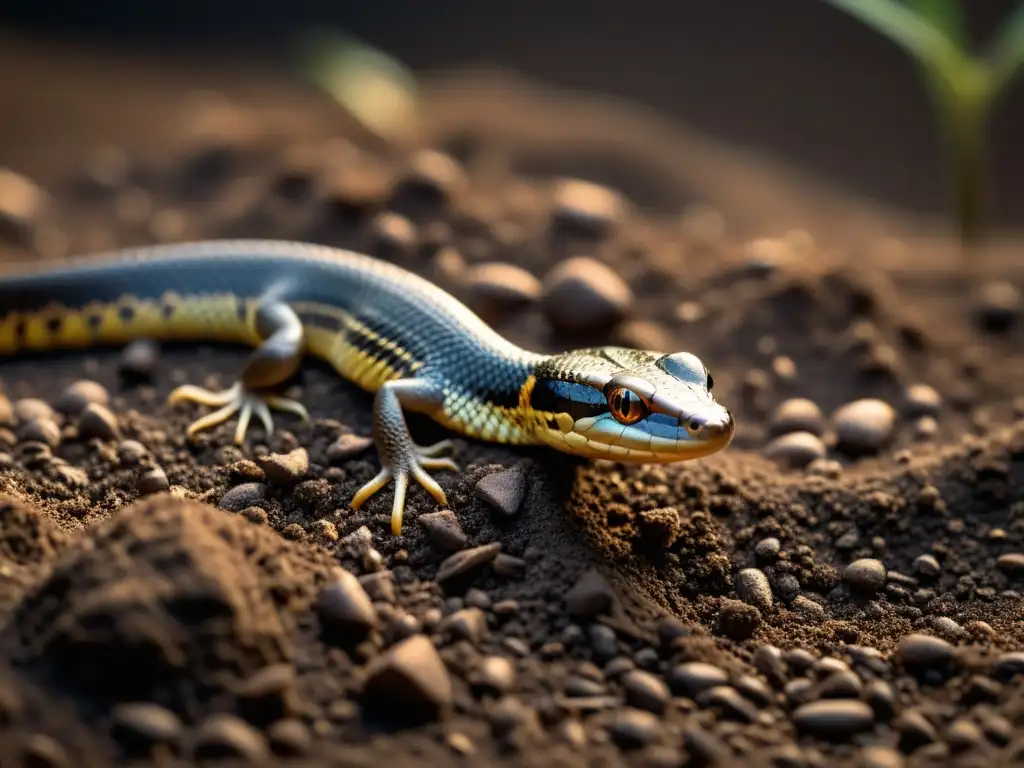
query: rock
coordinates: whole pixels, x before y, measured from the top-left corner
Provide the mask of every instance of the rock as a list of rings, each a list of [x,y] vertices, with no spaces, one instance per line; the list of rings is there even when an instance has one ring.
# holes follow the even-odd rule
[[[145,446],[135,440],[123,440],[117,447],[117,451],[118,461],[125,466],[136,466],[148,455],[148,451]]]
[[[78,426],[80,436],[85,439],[94,438],[106,441],[112,441],[120,438],[120,429],[115,415],[107,407],[94,403],[87,405],[81,413]]]
[[[516,668],[514,662],[507,658],[498,656],[488,656],[482,659],[470,679],[471,685],[477,692],[497,696],[504,695],[514,688],[516,677]]]
[[[435,577],[439,584],[467,576],[493,561],[502,548],[500,543],[494,542],[458,552],[445,559],[439,567]]]
[[[617,638],[614,630],[610,627],[600,623],[591,623],[587,629],[587,635],[590,646],[596,657],[602,663],[614,657],[619,651]]]
[[[309,469],[309,455],[305,448],[299,447],[285,454],[279,454],[273,453],[266,456],[256,457],[254,461],[264,473],[267,481],[272,485],[287,488],[294,486],[306,475]]]
[[[782,573],[775,576],[773,587],[775,592],[782,601],[787,603],[793,601],[799,596],[800,586],[798,579],[793,574],[787,573]]]
[[[799,432],[808,433],[814,436],[819,436],[825,431],[825,420],[821,410],[814,401],[804,398],[792,398],[784,401],[778,405],[769,420],[771,434],[775,436]]]
[[[992,677],[1002,682],[1009,682],[1019,675],[1024,675],[1024,652],[1019,651],[1006,653],[998,657],[992,670]]]
[[[722,599],[719,614],[719,630],[726,636],[734,640],[740,641],[750,638],[757,630],[761,622],[761,612],[755,607],[736,600]]]
[[[128,344],[122,352],[119,361],[119,370],[122,377],[142,381],[149,381],[153,376],[159,363],[160,349],[156,342],[146,339],[139,339]]]
[[[919,710],[909,709],[901,713],[893,722],[893,726],[900,735],[899,740],[900,748],[907,752],[912,751],[936,741],[937,735],[935,728]]]
[[[874,723],[874,713],[866,703],[855,700],[821,700],[800,705],[793,713],[793,720],[799,731],[820,737],[840,741],[847,740],[854,735],[871,728]]]
[[[270,742],[271,749],[275,754],[287,757],[294,757],[305,755],[309,750],[312,743],[312,735],[308,727],[300,720],[296,718],[289,717],[277,721],[268,726],[266,730],[266,735]]]
[[[58,398],[55,403],[56,410],[69,416],[78,416],[90,403],[108,407],[110,399],[109,394],[101,384],[90,380],[80,380],[71,384]]]
[[[712,687],[701,693],[697,698],[697,704],[703,708],[714,708],[719,710],[724,718],[746,723],[753,722],[757,715],[757,707],[744,699],[734,687],[726,685]]]
[[[937,637],[921,634],[912,634],[903,638],[896,647],[896,656],[905,667],[919,671],[936,670],[943,671],[953,658],[954,648],[950,643]]]
[[[740,571],[736,576],[735,583],[736,590],[741,600],[755,607],[763,613],[770,612],[773,607],[773,597],[770,585],[766,575],[758,568],[747,568]]]
[[[1024,573],[1024,553],[1007,553],[998,557],[996,563],[996,567],[1001,571],[1009,575],[1015,575]]]
[[[765,448],[765,455],[771,459],[793,468],[802,468],[807,466],[817,459],[824,459],[827,453],[826,446],[820,438],[809,432],[798,431],[787,433],[773,439]]]
[[[858,699],[863,690],[863,685],[857,675],[849,670],[832,672],[822,681],[818,688],[818,695],[820,699]]]
[[[882,562],[873,558],[863,558],[855,561],[846,566],[843,572],[843,579],[852,591],[867,595],[874,594],[884,588],[887,574],[886,568]]]
[[[1024,299],[1018,289],[1008,281],[992,281],[981,287],[976,298],[975,314],[978,324],[983,331],[992,334],[1006,333],[1018,322],[1024,308]]]
[[[30,179],[7,168],[0,168],[0,236],[22,243],[27,242],[49,205],[49,197],[43,189]]]
[[[672,690],[678,694],[687,696],[694,699],[703,691],[719,685],[727,685],[729,678],[727,672],[721,668],[702,662],[686,662],[672,668],[668,676],[668,682]]]
[[[832,417],[839,449],[852,454],[875,453],[887,444],[892,437],[896,421],[896,413],[892,406],[882,400],[873,398],[865,398],[848,403],[837,409]]]
[[[457,611],[444,618],[438,626],[438,632],[449,635],[459,640],[467,640],[475,644],[481,642],[487,631],[487,617],[481,609],[473,607],[469,607]]]
[[[415,635],[391,647],[387,652],[370,663],[363,692],[363,696],[367,703],[387,714],[419,720],[435,720],[452,705],[453,687],[447,668],[429,639],[423,635]]]
[[[465,303],[475,312],[488,321],[499,319],[512,312],[518,311],[538,301],[541,295],[542,290],[540,281],[533,275],[517,265],[499,262],[490,262],[472,266],[467,271],[463,279],[463,290],[465,294]]]
[[[953,640],[958,639],[964,635],[964,631],[963,627],[950,617],[942,616],[932,618],[931,624],[932,628],[939,636]]]
[[[451,510],[444,510],[423,514],[417,518],[417,522],[423,526],[432,542],[442,550],[453,552],[459,551],[465,547],[468,540],[455,514]]]
[[[566,602],[570,615],[580,618],[589,618],[608,613],[613,605],[615,595],[613,590],[601,573],[595,569],[590,569],[583,574],[576,583],[566,594]]]
[[[181,741],[184,729],[181,720],[174,713],[155,703],[149,702],[128,702],[115,706],[111,712],[112,734],[127,753],[134,756],[148,756],[153,745],[166,745],[175,749]]]
[[[265,760],[269,750],[264,736],[257,730],[236,716],[225,713],[218,713],[209,716],[200,724],[194,737],[193,758],[198,761],[228,760],[241,758],[247,761],[255,762]]]
[[[52,449],[60,445],[62,436],[59,426],[51,418],[34,418],[26,421],[22,421],[16,433],[18,441],[22,443],[35,442],[40,443]]]
[[[904,394],[904,410],[910,417],[929,416],[934,416],[940,409],[942,402],[941,395],[930,385],[919,383],[908,387]]]
[[[526,482],[525,473],[522,468],[517,466],[489,474],[475,484],[475,493],[506,517],[512,517],[518,513],[526,492]]]
[[[521,577],[526,573],[527,567],[526,561],[516,557],[500,552],[493,562],[493,571],[500,576],[507,578],[517,578]]]
[[[612,740],[622,749],[627,750],[643,748],[661,739],[662,733],[660,721],[658,717],[650,712],[637,709],[625,708],[614,713],[607,721],[607,731]]]
[[[781,551],[781,543],[779,539],[774,537],[768,537],[761,540],[755,545],[754,552],[758,560],[764,562],[772,562],[777,558]]]
[[[136,482],[136,490],[140,496],[146,496],[164,492],[168,490],[170,486],[169,481],[165,472],[161,467],[153,467],[140,474]]]
[[[590,182],[574,179],[566,179],[559,182],[554,189],[553,202],[553,223],[557,231],[573,235],[588,237],[605,237],[620,225],[626,214],[626,203],[619,194],[609,189]]]
[[[576,257],[560,263],[544,278],[541,302],[542,311],[556,330],[570,334],[600,333],[610,329],[628,317],[632,310],[634,299],[631,289],[615,272],[600,262],[588,257]]]
[[[376,255],[384,259],[405,258],[412,254],[415,250],[417,237],[415,226],[409,219],[397,213],[390,211],[384,211],[377,214],[370,224],[370,231],[372,239],[372,249]]]
[[[57,415],[53,408],[46,402],[38,398],[21,398],[14,405],[14,414],[17,423],[22,424],[26,422],[38,419],[43,419],[57,422]]]
[[[626,700],[631,705],[660,715],[666,708],[671,697],[667,686],[663,681],[651,673],[634,669],[625,673],[621,676],[620,681],[626,693]]]
[[[326,452],[326,457],[329,463],[339,463],[365,452],[375,445],[373,439],[369,437],[346,433],[339,436],[328,448]]]
[[[804,595],[798,595],[792,599],[790,608],[795,611],[805,614],[808,618],[816,620],[825,617],[825,608],[817,602]]]
[[[437,205],[446,204],[461,193],[467,186],[467,180],[464,171],[457,161],[448,155],[431,149],[418,150],[410,160],[409,165],[398,181],[395,194],[412,196],[419,200]]]
[[[343,636],[354,631],[362,633],[379,627],[379,620],[375,608],[358,578],[346,570],[337,568],[333,579],[322,588],[317,598],[316,607],[321,623],[329,633]]]
[[[239,512],[250,507],[257,507],[267,498],[269,488],[261,483],[244,483],[228,490],[220,499],[219,507],[228,511]]]
[[[933,556],[929,554],[924,554],[917,557],[914,561],[914,570],[921,576],[932,579],[937,578],[941,573],[941,567],[937,559]]]

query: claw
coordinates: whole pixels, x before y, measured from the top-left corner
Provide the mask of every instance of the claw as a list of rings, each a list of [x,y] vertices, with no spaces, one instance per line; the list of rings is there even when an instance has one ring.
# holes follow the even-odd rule
[[[268,437],[273,433],[274,425],[270,408],[291,413],[305,420],[309,418],[308,413],[301,403],[280,396],[259,394],[246,390],[240,382],[225,390],[215,391],[192,385],[184,385],[177,388],[169,395],[167,402],[172,405],[182,402],[189,402],[219,409],[192,422],[187,429],[188,436],[193,436],[197,433],[220,425],[238,413],[238,422],[234,435],[234,442],[241,446],[254,414],[259,419]]]

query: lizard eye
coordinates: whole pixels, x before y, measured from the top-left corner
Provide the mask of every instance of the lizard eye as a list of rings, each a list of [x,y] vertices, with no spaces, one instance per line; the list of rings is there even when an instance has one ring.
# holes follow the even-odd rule
[[[607,398],[610,411],[614,418],[621,423],[628,425],[634,424],[647,416],[648,410],[646,404],[640,396],[630,389],[623,387],[617,387],[609,392]]]

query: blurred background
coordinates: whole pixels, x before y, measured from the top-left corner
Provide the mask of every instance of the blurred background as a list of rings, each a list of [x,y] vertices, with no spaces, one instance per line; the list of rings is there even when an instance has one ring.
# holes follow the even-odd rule
[[[124,51],[146,56],[198,57],[205,67],[246,69],[253,60],[286,73],[294,69],[295,36],[316,25],[347,31],[423,73],[473,66],[497,67],[550,83],[615,96],[651,108],[702,133],[779,160],[877,202],[929,218],[944,216],[947,202],[933,116],[917,70],[905,54],[886,39],[821,0],[620,3],[609,0],[497,3],[467,1],[346,3],[333,0],[179,0],[170,4],[115,0],[74,4],[48,0],[7,0],[0,13],[0,93],[6,102],[0,122],[0,162],[11,165],[31,154],[27,145],[40,142],[40,122],[24,116],[49,98],[37,82],[53,64],[53,51]],[[999,107],[993,125],[994,178],[993,219],[1002,228],[1019,225],[1024,215],[1024,90],[1018,82]],[[965,4],[973,39],[985,40],[1016,4],[1013,0],[974,0]],[[63,125],[48,132],[49,157],[59,157]],[[59,119],[61,94],[49,94],[51,123]],[[117,95],[98,90],[91,97],[114,108]]]

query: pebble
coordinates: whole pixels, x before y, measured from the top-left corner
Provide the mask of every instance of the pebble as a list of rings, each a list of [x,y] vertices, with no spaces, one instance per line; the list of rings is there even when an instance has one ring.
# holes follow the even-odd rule
[[[587,181],[575,179],[563,179],[555,186],[553,197],[553,223],[558,230],[569,234],[592,237],[605,237],[620,225],[625,216],[627,207],[623,198],[617,193],[605,187]]]
[[[853,453],[875,453],[888,443],[892,436],[896,421],[896,413],[892,406],[882,400],[873,398],[866,398],[851,402],[839,407],[833,414],[832,419],[839,447],[843,450]]]
[[[810,598],[804,595],[798,595],[791,601],[791,608],[795,611],[805,614],[808,618],[819,619],[825,617],[825,608],[821,604]]]
[[[501,550],[501,544],[497,542],[491,543],[460,551],[448,557],[440,564],[435,578],[437,582],[441,583],[466,576],[492,562]]]
[[[791,398],[780,403],[773,412],[769,420],[771,435],[776,436],[796,432],[804,432],[819,437],[825,430],[825,420],[820,408],[814,401],[804,398]]]
[[[42,733],[31,733],[20,738],[20,758],[17,762],[17,765],[34,768],[71,768],[75,764],[69,759],[67,750],[58,740]]]
[[[1002,572],[1013,575],[1024,573],[1024,553],[1008,553],[997,557],[996,566]]]
[[[861,768],[903,768],[904,762],[903,756],[896,750],[890,747],[884,746],[867,746],[862,749],[858,756],[858,766]]]
[[[735,587],[738,595],[744,602],[756,607],[763,613],[769,612],[773,607],[773,596],[767,576],[758,568],[747,568],[741,570],[737,575],[735,581]]]
[[[606,661],[614,657],[618,652],[618,645],[617,638],[613,629],[603,624],[595,623],[588,626],[587,635],[591,649],[601,662]]]
[[[608,613],[612,606],[615,597],[613,589],[601,573],[595,569],[588,569],[566,594],[566,604],[571,615],[580,618],[589,618]]]
[[[159,347],[154,341],[146,339],[139,339],[128,344],[121,353],[118,366],[122,377],[144,381],[150,380],[155,373],[159,361],[160,351]]]
[[[847,565],[843,572],[843,579],[852,591],[867,595],[875,594],[885,586],[887,572],[883,562],[873,558],[865,558],[854,561]]]
[[[471,309],[485,319],[490,321],[502,317],[511,312],[518,311],[539,301],[542,291],[541,283],[534,275],[517,265],[501,262],[488,262],[470,267],[464,276],[462,284],[465,295],[465,302]]]
[[[956,640],[963,636],[964,632],[963,627],[950,617],[944,616],[939,616],[932,619],[931,624],[932,628],[938,635],[951,640]]]
[[[945,740],[954,751],[965,751],[979,746],[984,743],[985,737],[978,725],[968,719],[961,717],[953,721],[945,730]]]
[[[105,406],[109,405],[110,398],[106,389],[100,384],[91,380],[80,380],[71,384],[57,399],[54,404],[57,411],[72,416],[78,416],[90,403]]]
[[[835,672],[827,676],[818,686],[818,696],[822,699],[854,699],[859,697],[863,690],[863,685],[859,677],[849,670]]]
[[[339,463],[363,453],[373,447],[375,441],[370,437],[347,433],[339,436],[326,450],[326,457],[329,463]]]
[[[994,281],[984,285],[979,291],[976,297],[975,315],[980,327],[988,333],[999,334],[1007,332],[1018,320],[1024,309],[1024,298],[1019,290],[1007,281]]]
[[[450,510],[445,509],[440,511],[423,514],[417,518],[417,522],[422,525],[431,541],[440,549],[451,552],[457,552],[465,547],[468,540],[455,513]]]
[[[626,693],[626,701],[633,706],[658,714],[663,713],[670,700],[671,696],[667,686],[661,679],[646,671],[634,669],[626,672],[621,676],[620,681]]]
[[[487,630],[487,617],[481,609],[473,607],[468,607],[457,611],[445,617],[440,623],[437,629],[441,634],[448,634],[456,639],[467,640],[475,644],[483,638]]]
[[[164,492],[168,490],[170,486],[168,478],[164,470],[160,467],[153,467],[140,474],[136,482],[136,490],[140,496],[146,496]]]
[[[750,638],[757,630],[761,622],[761,613],[756,607],[737,600],[723,599],[720,606],[719,615],[719,630],[726,636],[734,640],[740,641]]]
[[[184,728],[181,721],[176,714],[157,704],[150,702],[129,702],[115,706],[111,712],[114,737],[132,754],[148,754],[150,746],[158,744],[176,746],[181,740]]]
[[[752,722],[756,719],[758,710],[756,706],[742,697],[734,687],[726,685],[721,685],[709,689],[701,693],[697,698],[698,705],[705,708],[717,708],[725,718],[746,723]]]
[[[14,405],[14,413],[17,423],[23,423],[37,419],[43,419],[56,421],[57,414],[51,406],[44,400],[37,398],[21,398]]]
[[[752,675],[746,674],[739,677],[735,682],[735,687],[738,692],[747,699],[763,707],[769,705],[772,701],[773,695],[769,687],[762,680]]]
[[[992,677],[997,680],[1003,682],[1008,682],[1017,676],[1024,675],[1024,652],[1017,651],[1004,654],[997,658],[992,670]]]
[[[614,713],[607,722],[607,731],[613,742],[624,750],[641,749],[661,739],[661,726],[659,718],[651,712],[632,708],[624,708]]]
[[[316,607],[321,623],[330,631],[344,633],[355,629],[364,630],[379,627],[379,620],[375,609],[366,591],[358,578],[344,569],[338,568],[335,572],[334,578],[320,590],[317,598]]]
[[[33,442],[40,443],[50,448],[55,448],[61,444],[61,431],[57,424],[50,418],[34,418],[30,420],[23,421],[17,431],[17,439],[22,443]]]
[[[525,495],[526,487],[525,473],[521,467],[516,466],[489,474],[476,483],[475,488],[476,495],[489,504],[506,517],[512,517],[518,513]]]
[[[823,441],[817,436],[809,432],[800,431],[786,433],[775,438],[768,443],[765,448],[765,454],[768,458],[793,468],[804,468],[816,460],[826,458],[827,449]]]
[[[146,447],[136,440],[125,440],[117,445],[117,451],[118,461],[125,466],[136,466],[148,455],[148,451]]]
[[[938,738],[935,728],[919,710],[909,709],[902,712],[893,722],[893,726],[900,734],[899,740],[900,748],[907,752],[932,743]]]
[[[507,658],[499,656],[488,656],[482,659],[471,678],[471,684],[476,691],[498,696],[504,695],[514,688],[516,677],[516,668],[514,662]]]
[[[754,553],[758,560],[764,562],[772,562],[778,557],[781,551],[781,543],[779,539],[775,537],[768,537],[759,541],[755,546]]]
[[[904,394],[904,410],[911,416],[933,416],[939,411],[942,401],[940,394],[930,385],[919,383],[908,387]]]
[[[409,219],[397,213],[390,211],[383,211],[375,216],[370,225],[370,230],[373,241],[373,249],[378,256],[387,259],[407,256],[414,251],[417,237],[415,226]]]
[[[783,602],[789,602],[793,601],[799,596],[800,586],[799,581],[795,575],[788,573],[777,574],[773,580],[773,585],[774,591]]]
[[[727,765],[731,756],[729,748],[718,738],[709,731],[702,728],[687,728],[683,734],[683,744],[687,752],[695,759],[685,765],[703,765],[708,766]]]
[[[495,573],[500,576],[507,578],[517,578],[523,576],[526,572],[527,568],[527,564],[525,560],[504,553],[500,553],[495,559],[492,566]]]
[[[206,718],[198,728],[194,738],[193,758],[200,761],[215,760],[225,760],[239,758],[252,762],[265,761],[268,751],[268,746],[262,733],[236,716],[225,713],[217,713]]]
[[[874,722],[874,712],[865,702],[850,700],[821,700],[800,705],[793,713],[793,721],[800,731],[821,737],[838,740],[846,740],[858,733],[870,729]]]
[[[384,711],[397,711],[415,718],[435,719],[452,705],[453,688],[451,679],[445,664],[428,638],[423,635],[415,635],[400,642],[370,663],[363,694],[367,700],[380,705]]]
[[[312,744],[313,737],[308,727],[300,720],[296,718],[283,718],[269,725],[266,730],[266,734],[273,752],[283,756],[301,756],[308,752]]]
[[[286,488],[296,485],[307,473],[310,465],[308,452],[305,448],[299,447],[285,454],[272,453],[268,455],[255,457],[254,461],[264,473],[266,479],[271,485]]]
[[[32,180],[7,168],[0,168],[0,235],[24,240],[43,214],[48,205],[48,195]]]
[[[259,506],[267,496],[269,488],[264,484],[252,482],[254,483],[244,483],[228,490],[220,499],[219,507],[228,511],[239,512],[247,508]]]
[[[672,668],[667,677],[668,683],[672,690],[678,694],[694,698],[703,691],[719,685],[724,685],[728,683],[728,673],[720,668],[704,662],[686,662]]]
[[[912,427],[915,440],[920,441],[927,441],[932,439],[937,435],[939,427],[937,420],[931,416],[923,416],[914,420]]]
[[[919,634],[912,634],[903,638],[896,647],[896,655],[903,665],[907,667],[921,670],[945,668],[952,659],[954,652],[954,647],[948,642],[940,638],[929,635]]]
[[[785,681],[787,677],[786,663],[780,649],[772,645],[761,645],[756,648],[752,657],[752,662],[756,669],[762,674],[776,687],[781,686]]]
[[[605,331],[618,324],[629,316],[633,308],[634,296],[629,286],[612,269],[590,257],[576,257],[564,261],[553,269],[544,279],[540,306],[548,320],[556,330],[571,334],[595,333]]]
[[[106,441],[119,440],[120,432],[116,416],[105,406],[95,403],[89,403],[81,412],[78,424],[80,436],[85,439],[94,438]]]
[[[467,181],[464,171],[458,162],[449,155],[435,150],[424,149],[416,152],[410,160],[409,165],[398,182],[396,191],[410,193],[419,198],[438,204],[446,204],[466,187]]]
[[[895,714],[896,708],[897,695],[892,686],[884,680],[876,679],[869,681],[864,688],[864,699],[876,714],[876,718],[882,721],[888,721]]]
[[[936,558],[929,554],[923,554],[916,558],[913,565],[915,572],[924,577],[933,579],[938,577],[941,573],[941,568],[940,564]]]

